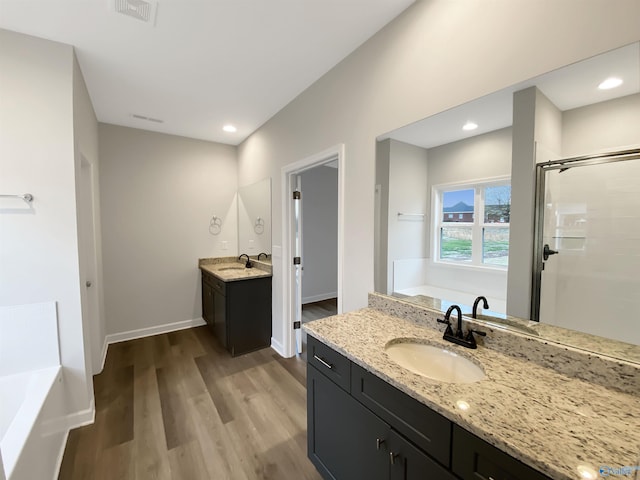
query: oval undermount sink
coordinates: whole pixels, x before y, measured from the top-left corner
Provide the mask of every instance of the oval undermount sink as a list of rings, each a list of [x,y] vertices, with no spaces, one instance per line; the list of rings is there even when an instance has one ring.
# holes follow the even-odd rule
[[[395,363],[415,373],[437,381],[452,383],[472,383],[482,380],[486,377],[482,369],[470,360],[444,348],[415,342],[403,341],[401,342],[392,342],[386,346],[385,351]]]
[[[228,267],[225,267],[217,269],[220,271],[239,270],[245,270],[245,267],[239,266],[232,266]]]

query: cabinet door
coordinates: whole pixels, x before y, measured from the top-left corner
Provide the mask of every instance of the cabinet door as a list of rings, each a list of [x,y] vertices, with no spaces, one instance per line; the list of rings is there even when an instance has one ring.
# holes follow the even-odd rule
[[[540,473],[458,426],[454,424],[453,439],[453,454],[452,469],[462,480],[551,480],[546,476]]]
[[[390,431],[388,444],[390,468],[390,480],[456,480],[455,476],[446,470],[426,454],[394,431]]]
[[[202,314],[203,318],[209,326],[213,326],[213,318],[214,314],[213,309],[213,290],[210,284],[203,279],[202,284]]]
[[[344,480],[387,480],[389,473],[389,456],[385,444],[390,430],[387,424],[381,420],[321,373],[314,367],[308,364],[307,374],[308,456],[325,479]]]
[[[392,425],[395,430],[400,433],[448,469],[450,465],[452,422],[388,383],[357,365],[352,363],[351,367],[351,395],[385,421]]]
[[[226,297],[217,290],[213,288],[212,292],[213,296],[213,326],[214,334],[225,348],[227,347],[227,322],[226,315],[227,311],[226,306]]]
[[[227,347],[233,356],[242,354],[271,346],[271,277],[258,278],[231,282],[227,284],[226,294],[227,302]]]

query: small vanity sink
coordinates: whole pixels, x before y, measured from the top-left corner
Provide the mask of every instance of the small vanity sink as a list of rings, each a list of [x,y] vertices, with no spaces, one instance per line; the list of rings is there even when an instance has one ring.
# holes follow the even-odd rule
[[[227,267],[223,267],[218,269],[219,271],[223,271],[236,270],[236,271],[245,270],[246,267],[240,266],[231,266]]]
[[[482,369],[470,360],[444,348],[410,341],[390,342],[385,349],[388,356],[397,364],[415,373],[437,381],[452,383],[473,383],[484,379],[485,375]]]

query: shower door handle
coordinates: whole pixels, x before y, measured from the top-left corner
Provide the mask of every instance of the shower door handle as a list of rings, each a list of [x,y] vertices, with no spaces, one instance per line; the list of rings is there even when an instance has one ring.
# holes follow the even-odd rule
[[[545,244],[543,248],[543,260],[546,261],[548,260],[549,256],[554,255],[559,253],[560,252],[551,249],[548,244]]]

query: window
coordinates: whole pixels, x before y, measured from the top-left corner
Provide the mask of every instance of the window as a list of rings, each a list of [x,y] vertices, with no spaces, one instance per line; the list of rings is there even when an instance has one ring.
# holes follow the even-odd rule
[[[503,267],[508,265],[511,187],[507,180],[450,186],[434,187],[434,211],[432,217],[435,221],[434,258],[438,261],[480,266],[484,265]]]

